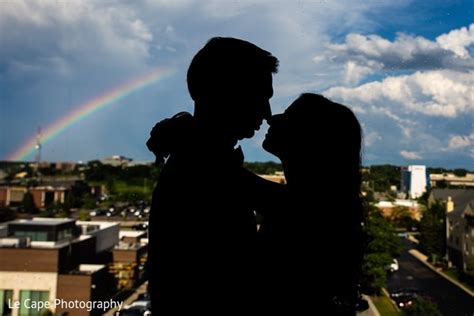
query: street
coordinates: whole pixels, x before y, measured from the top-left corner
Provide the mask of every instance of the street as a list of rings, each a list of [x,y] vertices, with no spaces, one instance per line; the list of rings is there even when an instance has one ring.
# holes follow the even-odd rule
[[[447,280],[435,273],[408,253],[409,249],[415,248],[416,245],[403,238],[403,243],[405,247],[399,259],[399,270],[393,273],[388,279],[388,291],[390,292],[396,289],[401,288],[413,287],[417,288],[430,297],[434,299],[443,315],[453,315],[460,316],[465,315],[474,316],[474,298]]]

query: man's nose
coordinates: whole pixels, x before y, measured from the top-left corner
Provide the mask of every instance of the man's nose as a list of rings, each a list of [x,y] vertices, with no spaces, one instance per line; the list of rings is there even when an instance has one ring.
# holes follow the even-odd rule
[[[270,116],[267,120],[267,124],[271,126],[274,123],[279,120],[282,116],[282,114],[276,114],[272,116]]]

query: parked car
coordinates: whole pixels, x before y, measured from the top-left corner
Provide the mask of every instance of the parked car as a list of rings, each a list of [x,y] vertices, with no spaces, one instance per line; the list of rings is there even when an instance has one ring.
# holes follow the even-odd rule
[[[436,305],[437,305],[436,301],[430,296],[425,294],[425,293],[418,292],[416,293],[405,293],[393,298],[393,299],[398,307],[402,309],[407,308],[417,303],[418,300],[422,299],[426,301],[428,301]]]
[[[399,270],[399,267],[398,260],[394,258],[391,263],[387,266],[384,268],[388,271],[392,273]]]
[[[91,216],[99,216],[106,215],[107,211],[106,209],[94,209],[96,210],[92,210],[89,214]]]
[[[125,308],[116,313],[116,316],[146,316],[151,315],[151,311],[142,306],[130,306],[132,307]]]
[[[399,308],[405,308],[409,307],[414,304],[415,301],[417,297],[417,294],[400,294],[400,295],[394,298],[394,300],[396,304]]]
[[[406,288],[400,288],[395,290],[390,293],[390,297],[393,298],[394,298],[405,295],[412,295],[420,293],[420,291],[418,288],[412,287],[408,287]]]

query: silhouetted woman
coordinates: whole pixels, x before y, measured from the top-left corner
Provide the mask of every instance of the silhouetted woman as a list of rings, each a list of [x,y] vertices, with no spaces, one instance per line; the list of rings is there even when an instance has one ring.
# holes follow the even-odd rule
[[[315,94],[303,94],[287,108],[283,114],[273,116],[269,122],[270,126],[263,144],[264,149],[280,158],[287,181],[288,197],[286,203],[265,213],[264,221],[259,232],[262,241],[263,267],[262,305],[267,314],[278,312],[294,315],[354,315],[358,296],[357,289],[358,277],[361,264],[363,244],[362,224],[364,219],[360,193],[361,178],[360,173],[361,127],[353,112],[348,108]]]

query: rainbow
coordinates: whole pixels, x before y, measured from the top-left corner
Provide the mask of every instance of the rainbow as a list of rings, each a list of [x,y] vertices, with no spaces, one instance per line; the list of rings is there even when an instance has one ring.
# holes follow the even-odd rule
[[[131,94],[172,75],[174,71],[163,69],[157,69],[145,75],[124,83],[82,104],[75,106],[73,110],[52,123],[46,128],[41,131],[41,141],[42,145],[54,139],[64,131],[73,125],[95,113],[102,109],[112,105]],[[17,149],[7,156],[7,160],[14,161],[23,161],[34,152],[37,140],[36,141],[37,134],[32,136]]]

